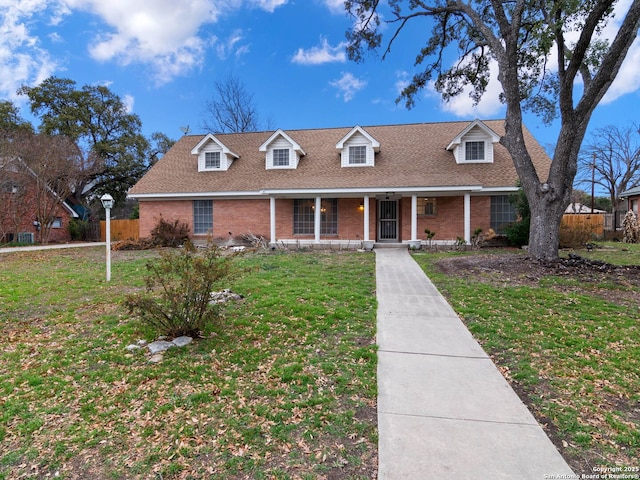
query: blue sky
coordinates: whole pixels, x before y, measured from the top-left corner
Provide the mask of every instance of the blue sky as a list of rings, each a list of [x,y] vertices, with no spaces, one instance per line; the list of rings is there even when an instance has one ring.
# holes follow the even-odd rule
[[[425,91],[412,111],[394,103],[400,88],[414,72],[413,63],[416,52],[429,30],[428,26],[416,24],[402,35],[385,61],[369,55],[362,65],[347,61],[345,51],[345,31],[351,27],[353,21],[345,15],[341,0],[0,0],[0,97],[16,102],[25,118],[31,119],[24,101],[14,93],[21,84],[34,85],[51,75],[72,79],[80,86],[87,84],[103,84],[119,95],[142,120],[144,134],[160,131],[175,139],[182,135],[181,127],[189,126],[191,133],[201,133],[205,103],[214,95],[214,82],[231,74],[239,78],[253,97],[264,127],[289,129],[462,120],[503,118],[504,111],[498,100],[499,84],[492,82],[489,95],[475,108],[466,95],[446,105],[433,91]],[[614,124],[624,126],[637,121],[640,101],[640,41],[636,41],[618,78],[593,117],[592,129]],[[544,147],[553,144],[557,135],[557,126],[545,126],[536,116],[528,115],[525,123]],[[630,0],[621,0],[619,7],[625,12]],[[616,33],[614,26],[605,35]]]

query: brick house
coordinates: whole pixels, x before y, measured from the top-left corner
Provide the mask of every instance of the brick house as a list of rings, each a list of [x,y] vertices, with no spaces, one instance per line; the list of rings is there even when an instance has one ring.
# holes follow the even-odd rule
[[[188,223],[194,239],[222,240],[248,232],[263,236],[271,243],[349,243],[366,241],[402,243],[424,239],[425,227],[436,232],[435,241],[470,240],[475,228],[501,230],[516,217],[508,198],[517,188],[517,175],[509,154],[499,142],[505,121],[475,121],[432,123],[227,134],[190,135],[182,137],[173,147],[128,193],[140,202],[140,237],[147,236],[160,217],[170,221],[179,220]],[[546,177],[552,160],[525,128],[525,139],[540,177]]]
[[[0,176],[0,243],[18,242],[23,243],[40,243],[42,239],[42,228],[38,219],[37,194],[33,174],[19,161],[11,161],[2,165],[2,172]],[[50,225],[48,242],[70,242],[70,234],[68,226],[72,218],[78,218],[77,213],[65,202],[59,202],[54,199],[55,195],[52,191],[51,197],[48,201],[52,207],[48,210],[50,214]]]
[[[625,191],[620,194],[620,198],[626,201],[626,210],[632,210],[638,217],[640,210],[639,211],[640,194],[640,186],[638,186]]]

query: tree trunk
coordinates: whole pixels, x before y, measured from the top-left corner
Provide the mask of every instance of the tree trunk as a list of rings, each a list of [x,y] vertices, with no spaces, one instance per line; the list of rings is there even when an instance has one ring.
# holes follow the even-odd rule
[[[558,253],[560,236],[560,225],[563,217],[566,202],[563,202],[560,197],[555,197],[552,202],[546,201],[549,196],[545,196],[538,201],[530,204],[531,215],[528,252],[531,257],[544,261],[556,261],[559,257]]]

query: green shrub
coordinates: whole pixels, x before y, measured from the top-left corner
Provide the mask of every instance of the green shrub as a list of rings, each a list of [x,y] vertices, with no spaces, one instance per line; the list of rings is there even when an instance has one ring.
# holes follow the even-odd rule
[[[523,246],[528,244],[529,240],[530,222],[530,218],[525,218],[527,219],[520,220],[509,225],[504,227],[504,233],[506,237],[509,244],[519,247]]]
[[[222,256],[220,250],[214,246],[198,250],[188,241],[183,249],[162,251],[159,259],[149,261],[146,266],[148,273],[145,279],[146,292],[129,295],[124,302],[130,313],[137,313],[142,320],[150,324],[158,333],[173,337],[182,335],[197,336],[220,317],[220,304],[211,302],[211,293],[229,286],[224,284],[237,276],[240,272],[234,262],[234,255]]]
[[[87,237],[90,230],[90,222],[77,219],[71,219],[68,225],[68,229],[70,236],[71,240],[75,241],[80,240],[85,240]]]

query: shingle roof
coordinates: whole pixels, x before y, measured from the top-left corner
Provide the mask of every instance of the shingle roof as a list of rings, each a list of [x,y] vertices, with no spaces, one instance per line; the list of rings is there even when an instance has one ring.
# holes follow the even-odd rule
[[[265,153],[258,148],[272,135],[273,131],[235,134],[215,134],[217,139],[239,156],[227,171],[197,172],[197,156],[190,153],[204,135],[183,136],[149,171],[129,192],[130,196],[179,194],[257,192],[264,190],[304,190],[378,188],[382,191],[392,189],[430,187],[450,188],[472,186],[481,186],[485,188],[508,188],[517,185],[517,176],[511,158],[503,145],[495,144],[494,163],[457,165],[451,151],[445,149],[452,139],[468,126],[470,122],[447,122],[361,127],[380,143],[380,151],[376,154],[374,167],[357,167],[341,168],[340,157],[336,144],[351,131],[352,127],[320,129],[287,130],[286,134],[299,144],[306,153],[301,159],[297,169],[281,170],[265,170]],[[540,176],[546,178],[551,161],[532,135],[525,128],[525,140]],[[499,135],[504,134],[504,120],[482,122]]]

